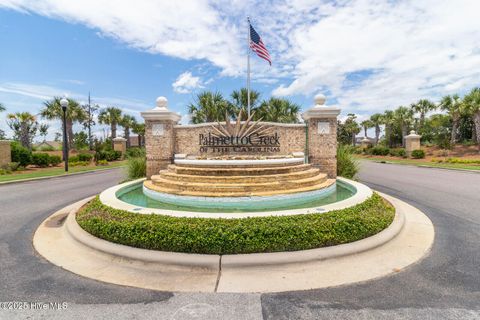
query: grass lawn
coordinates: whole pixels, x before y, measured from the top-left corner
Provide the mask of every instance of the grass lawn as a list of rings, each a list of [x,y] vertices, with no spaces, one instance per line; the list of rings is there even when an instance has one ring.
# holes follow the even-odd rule
[[[393,159],[389,158],[379,157],[371,156],[373,157],[356,157],[357,160],[366,160],[378,162],[390,163],[406,165],[412,165],[422,167],[429,167],[442,168],[462,170],[475,170],[480,171],[480,165],[471,164],[449,163],[441,163],[425,161],[424,159]]]
[[[28,179],[45,177],[60,176],[66,175],[74,173],[92,171],[102,170],[126,166],[127,161],[116,161],[104,166],[81,166],[69,167],[69,172],[65,173],[63,165],[58,167],[29,169],[13,173],[12,174],[0,175],[0,183],[23,180]]]

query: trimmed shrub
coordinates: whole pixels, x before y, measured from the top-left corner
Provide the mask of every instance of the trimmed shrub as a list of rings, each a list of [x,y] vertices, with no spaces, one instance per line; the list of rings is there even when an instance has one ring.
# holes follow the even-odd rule
[[[395,209],[378,195],[374,195],[362,203],[349,208],[318,214],[308,214],[285,216],[255,217],[242,219],[220,219],[173,217],[164,215],[145,215],[116,209],[103,205],[97,197],[79,211],[76,217],[78,223],[85,230],[95,236],[113,242],[141,248],[166,251],[208,254],[231,254],[304,250],[353,242],[376,234],[390,225],[394,217]]]
[[[15,141],[14,141],[12,142],[11,143],[11,156],[12,162],[18,162],[21,166],[25,167],[30,164],[32,163],[32,155],[31,151],[27,148],[23,147],[19,142]]]
[[[337,175],[352,179],[358,172],[358,165],[357,161],[353,157],[353,151],[354,153],[353,147],[345,145],[340,144],[337,149]]]
[[[380,146],[376,146],[371,149],[371,154],[374,155],[378,155],[385,156],[389,154],[390,150],[389,148]]]
[[[0,168],[1,169],[8,172],[16,171],[20,168],[21,168],[18,162],[10,162],[10,163],[2,165]]]
[[[49,158],[49,165],[54,166],[55,166],[59,165],[62,161],[61,157],[56,155],[50,155]]]
[[[87,153],[81,153],[77,155],[78,159],[78,161],[86,161],[90,162],[93,158],[94,157],[93,154]]]
[[[100,160],[95,164],[98,166],[103,166],[108,165],[108,161],[106,160]]]
[[[78,154],[77,156],[70,156],[68,159],[69,164],[71,162],[78,162],[79,160]]]
[[[396,149],[390,149],[389,154],[392,156],[400,157],[404,158],[408,155],[406,155],[406,150],[403,148],[400,148]]]
[[[98,163],[99,160],[106,160],[110,162],[111,161],[119,160],[120,159],[122,154],[121,153],[120,151],[109,150],[105,150],[103,151],[98,151],[95,155],[95,159]]]
[[[41,146],[43,147],[38,148],[38,151],[53,151],[55,150],[53,146],[47,145],[45,146]]]
[[[411,154],[411,157],[415,159],[420,159],[425,158],[425,153],[424,151],[420,149],[415,149],[417,150],[413,150]]]
[[[45,153],[33,153],[32,156],[32,164],[39,167],[47,167],[49,164],[49,158],[50,158],[49,154]]]
[[[132,179],[136,179],[141,178],[146,176],[146,158],[144,157],[135,157],[133,158],[129,158],[128,161],[127,166],[127,170],[128,178],[134,180]]]

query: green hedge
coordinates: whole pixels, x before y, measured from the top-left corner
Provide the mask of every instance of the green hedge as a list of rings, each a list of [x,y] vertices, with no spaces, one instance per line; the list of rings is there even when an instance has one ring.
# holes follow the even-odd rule
[[[412,158],[417,159],[421,159],[425,158],[425,153],[424,151],[420,149],[415,149],[417,150],[413,150],[411,154]]]
[[[84,207],[77,213],[77,221],[84,230],[100,238],[113,242],[136,247],[164,251],[210,254],[225,254],[303,250],[347,243],[371,236],[386,228],[393,221],[394,208],[375,193],[371,198],[360,204],[350,208],[324,213],[306,214],[291,216],[261,217],[236,219],[183,218],[152,214],[148,215],[138,214],[111,208],[102,204],[97,197]]]
[[[32,163],[32,153],[29,149],[22,146],[19,142],[15,141],[14,141],[12,142],[11,143],[11,156],[12,162],[18,162],[20,165],[24,167]]]

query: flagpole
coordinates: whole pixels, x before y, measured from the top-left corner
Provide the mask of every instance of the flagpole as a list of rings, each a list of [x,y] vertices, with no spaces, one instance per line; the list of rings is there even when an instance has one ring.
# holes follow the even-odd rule
[[[247,51],[248,49],[247,58],[247,109],[248,117],[250,117],[250,111],[251,113],[250,106],[250,44],[251,40],[250,35],[250,21],[249,17],[247,17],[248,25],[248,40]]]

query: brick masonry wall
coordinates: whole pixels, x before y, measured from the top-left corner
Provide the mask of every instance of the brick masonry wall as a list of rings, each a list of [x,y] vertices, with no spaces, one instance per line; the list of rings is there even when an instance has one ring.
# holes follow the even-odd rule
[[[209,132],[213,132],[213,129],[209,126],[200,126],[196,127],[192,126],[175,126],[175,133],[176,137],[175,142],[175,153],[179,154],[200,155],[220,155],[211,151],[204,153],[200,153],[200,143],[199,138],[200,134],[208,135]],[[263,155],[285,155],[294,152],[305,152],[306,137],[305,126],[300,126],[290,127],[282,126],[268,125],[266,126],[272,128],[268,135],[276,133],[279,135],[280,147],[280,151],[271,153],[256,153]],[[233,151],[229,154],[235,154]],[[239,154],[246,154],[244,153],[236,153]]]
[[[311,119],[307,122],[309,126],[308,131],[308,136],[309,150],[308,148],[309,161],[312,165],[319,168],[322,172],[326,172],[330,178],[335,178],[337,170],[336,154],[337,146],[337,122],[336,118],[327,118],[323,119]],[[318,122],[328,122],[329,124],[330,130],[328,134],[322,134],[318,133]]]
[[[175,133],[173,129],[174,124],[173,121],[165,120],[145,120],[145,139],[147,174],[147,178],[150,178],[152,175],[157,174],[161,170],[167,168],[168,164],[172,163],[174,152],[174,145]],[[159,136],[154,136],[152,130],[153,124],[163,124],[164,130],[163,135]]]
[[[11,142],[7,140],[0,140],[0,166],[5,165],[11,162],[11,149],[10,144]]]

